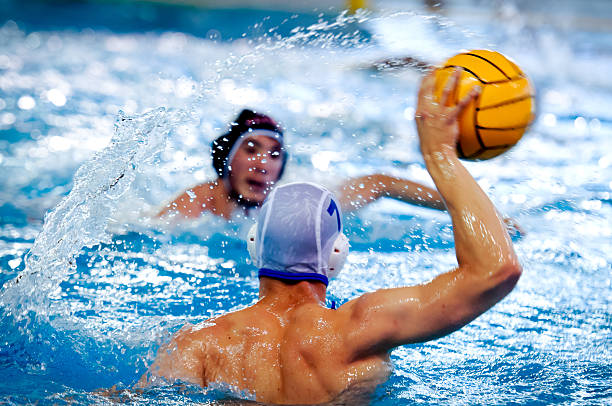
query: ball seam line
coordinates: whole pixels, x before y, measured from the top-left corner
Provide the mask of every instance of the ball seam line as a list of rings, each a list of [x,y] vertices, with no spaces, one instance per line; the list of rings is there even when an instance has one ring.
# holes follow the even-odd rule
[[[485,61],[502,73],[508,80],[512,80],[511,79],[505,71],[504,71],[498,66],[494,63],[487,59],[479,55],[471,53],[467,53],[466,55],[472,56],[480,59]]]

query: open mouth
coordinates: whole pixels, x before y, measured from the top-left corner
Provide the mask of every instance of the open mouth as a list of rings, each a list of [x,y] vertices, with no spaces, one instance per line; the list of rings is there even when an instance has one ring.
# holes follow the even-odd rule
[[[251,179],[248,179],[247,182],[248,185],[252,188],[256,190],[262,190],[266,188],[267,186],[265,182],[263,182]]]

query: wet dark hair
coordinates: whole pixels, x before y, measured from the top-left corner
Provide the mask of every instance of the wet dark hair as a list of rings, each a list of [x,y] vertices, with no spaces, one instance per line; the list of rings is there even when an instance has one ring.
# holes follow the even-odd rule
[[[282,176],[288,156],[284,148],[283,135],[282,128],[270,116],[247,109],[243,109],[233,123],[230,124],[230,128],[228,132],[220,136],[212,142],[211,146],[212,162],[214,168],[218,176],[222,177],[226,175],[228,163],[228,156],[232,148],[240,136],[250,130],[261,129],[272,131],[278,134],[278,140],[281,144],[282,149],[282,165],[277,182]]]

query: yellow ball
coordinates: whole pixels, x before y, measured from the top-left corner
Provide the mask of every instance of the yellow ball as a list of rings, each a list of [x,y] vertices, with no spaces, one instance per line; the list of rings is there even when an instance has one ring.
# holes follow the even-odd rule
[[[480,95],[468,105],[459,118],[460,134],[457,147],[459,157],[468,160],[485,160],[500,155],[515,145],[535,118],[535,91],[528,78],[516,64],[498,52],[486,50],[473,50],[450,57],[435,73],[436,78],[434,94],[439,101],[447,81],[457,67],[463,68],[456,91],[449,98],[449,105],[454,105],[470,91],[473,86],[479,85],[482,89]]]

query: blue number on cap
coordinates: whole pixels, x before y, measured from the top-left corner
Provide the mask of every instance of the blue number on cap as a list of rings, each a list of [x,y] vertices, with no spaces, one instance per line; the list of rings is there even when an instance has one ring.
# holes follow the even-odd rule
[[[329,207],[327,209],[328,215],[332,216],[334,212],[336,213],[338,229],[338,231],[341,231],[341,221],[339,211],[337,206],[334,200],[332,199],[331,198]]]

